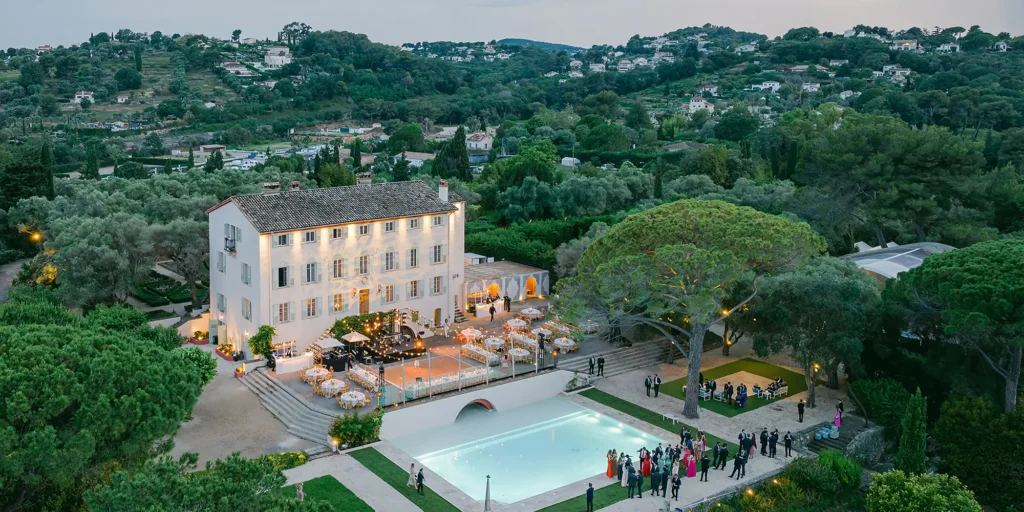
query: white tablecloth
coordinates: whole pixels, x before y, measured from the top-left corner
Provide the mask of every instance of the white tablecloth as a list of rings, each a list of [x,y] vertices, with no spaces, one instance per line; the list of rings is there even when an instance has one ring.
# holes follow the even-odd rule
[[[500,338],[490,337],[485,340],[485,344],[488,349],[493,350],[499,349],[505,345],[505,340]]]
[[[340,395],[340,400],[348,406],[351,407],[356,407],[362,404],[366,399],[366,397],[364,393],[357,391],[350,391]]]
[[[322,378],[328,374],[328,370],[325,368],[311,368],[306,370],[305,374],[307,378],[314,379],[318,379]]]
[[[526,321],[519,319],[510,319],[505,323],[510,327],[516,329],[520,329],[526,327],[527,323]]]
[[[465,329],[461,331],[461,334],[467,338],[472,339],[478,338],[482,335],[481,331],[474,329]]]
[[[551,336],[552,332],[550,330],[542,328],[537,328],[530,331],[536,336],[543,334],[546,338]]]
[[[513,348],[509,350],[509,353],[512,357],[514,361],[519,362],[533,362],[533,356],[528,350],[520,348]]]
[[[276,373],[280,375],[297,372],[309,368],[313,367],[313,355],[311,351],[306,353],[292,358],[278,358],[275,360],[276,364]]]
[[[569,338],[561,337],[554,340],[554,345],[560,349],[565,350],[570,350],[576,348],[576,342]]]
[[[340,391],[346,388],[345,382],[339,379],[331,379],[321,383],[321,389],[329,394],[335,394]]]
[[[525,346],[531,350],[539,350],[539,344],[537,340],[528,336],[522,334],[516,333],[510,333],[509,337],[514,345],[521,345]]]
[[[541,316],[541,314],[540,310],[533,308],[527,308],[521,311],[522,314],[530,317],[533,318]]]

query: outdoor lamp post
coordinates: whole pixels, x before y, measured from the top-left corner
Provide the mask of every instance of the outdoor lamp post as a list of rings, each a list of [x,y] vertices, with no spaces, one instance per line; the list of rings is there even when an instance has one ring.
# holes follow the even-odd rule
[[[385,369],[384,364],[382,359],[379,365],[378,372],[379,370],[379,381],[378,383],[379,387],[378,408],[382,409],[384,404],[385,398]]]

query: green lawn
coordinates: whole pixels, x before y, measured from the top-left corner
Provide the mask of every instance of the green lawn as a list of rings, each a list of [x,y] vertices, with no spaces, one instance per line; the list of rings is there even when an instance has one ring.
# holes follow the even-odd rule
[[[765,386],[776,377],[781,377],[788,384],[788,394],[792,395],[808,391],[803,374],[785,368],[760,361],[745,358],[727,364],[703,371],[705,380],[721,378],[742,371],[764,377],[764,380],[758,383]],[[745,412],[767,405],[773,401],[757,397],[752,394],[753,382],[744,382],[750,390],[746,407],[741,409],[723,402],[712,400],[699,400],[700,407],[728,417],[732,417]],[[662,384],[661,393],[680,399],[684,399],[683,391],[686,381],[686,377]],[[725,382],[719,381],[717,390],[721,390]],[[741,383],[733,382],[734,386]]]
[[[8,70],[6,71],[0,71],[0,82],[17,81],[20,77],[20,72],[17,70]]]
[[[425,512],[459,512],[457,508],[433,491],[425,483],[424,488],[425,495],[421,495],[413,488],[407,486],[409,472],[395,464],[374,448],[366,448],[349,453],[351,456]]]
[[[335,511],[354,512],[374,512],[373,508],[368,505],[332,476],[325,475],[303,483],[303,491],[307,494],[307,499],[312,498],[328,502],[333,505]],[[282,495],[293,498],[296,496],[295,486],[291,485],[281,488]]]
[[[697,428],[678,422],[673,424],[671,420],[664,419],[661,413],[656,412],[617,397],[608,393],[593,388],[579,393],[583,396],[670,432],[678,433],[685,427],[689,428],[692,433],[696,434]],[[725,442],[732,453],[738,452],[738,445],[709,434],[705,434],[709,447],[713,447],[715,442]],[[674,445],[678,443],[678,439],[674,438],[664,440]]]

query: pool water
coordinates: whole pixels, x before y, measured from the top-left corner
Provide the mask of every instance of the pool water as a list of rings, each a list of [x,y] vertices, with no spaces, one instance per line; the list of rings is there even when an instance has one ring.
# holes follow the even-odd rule
[[[551,398],[530,405],[507,411],[464,411],[452,425],[395,439],[394,443],[419,462],[476,500],[485,500],[487,474],[491,477],[491,500],[501,503],[514,503],[604,473],[607,468],[607,452],[612,449],[634,455],[642,447],[653,448],[664,441],[618,421],[560,398]]]

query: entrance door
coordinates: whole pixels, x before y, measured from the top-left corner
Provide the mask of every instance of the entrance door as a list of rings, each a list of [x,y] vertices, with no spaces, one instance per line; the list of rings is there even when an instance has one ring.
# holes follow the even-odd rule
[[[441,317],[441,308],[437,308],[434,312],[434,326],[441,325],[442,320]]]
[[[359,314],[364,315],[369,313],[370,303],[370,293],[369,289],[361,289],[359,292]]]

